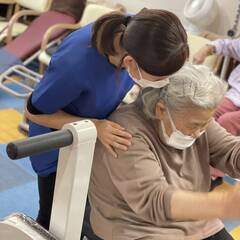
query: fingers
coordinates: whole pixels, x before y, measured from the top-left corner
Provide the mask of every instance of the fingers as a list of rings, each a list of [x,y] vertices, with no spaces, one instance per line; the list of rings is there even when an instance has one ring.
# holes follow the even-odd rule
[[[111,146],[109,145],[104,144],[104,145],[108,151],[113,157],[117,158],[117,154]]]
[[[125,130],[121,130],[114,128],[112,130],[112,134],[113,134],[120,137],[130,139],[132,138],[132,135],[126,131]]]
[[[116,136],[114,138],[114,142],[118,143],[119,144],[123,145],[127,147],[131,146],[131,140],[124,138]]]
[[[196,57],[194,57],[193,60],[193,64],[199,64],[203,63],[204,60]]]
[[[207,47],[207,49],[205,48],[202,49],[198,51],[198,52],[194,54],[192,60],[193,64],[202,64],[205,60],[208,55],[209,55],[208,52],[209,51]]]
[[[192,64],[198,64],[198,62],[196,58],[193,58],[192,62],[194,63]]]
[[[122,131],[126,129],[124,128],[120,125],[116,123],[112,122],[109,122],[112,127],[118,129],[118,130],[122,130]]]
[[[132,138],[131,134],[124,130],[124,128],[117,124],[112,122],[111,125],[113,127],[112,130],[113,137],[111,143],[110,143],[113,148],[114,146],[114,149],[118,149],[123,151],[127,151],[129,146],[131,145],[131,143],[130,139]]]
[[[125,145],[115,142],[113,142],[112,145],[115,149],[118,149],[123,151],[127,151],[128,149],[129,148]]]
[[[132,135],[125,130],[125,128],[116,123],[106,120],[102,120],[104,121],[98,121],[95,123],[97,130],[99,139],[107,149],[110,154],[115,157],[117,157],[116,149],[117,150],[127,151],[129,146],[131,145],[131,141]]]

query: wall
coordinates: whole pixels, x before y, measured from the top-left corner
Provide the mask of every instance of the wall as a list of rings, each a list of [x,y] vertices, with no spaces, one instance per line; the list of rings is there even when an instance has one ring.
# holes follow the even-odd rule
[[[120,3],[124,5],[130,13],[135,13],[144,7],[153,8],[162,8],[173,12],[183,21],[181,22],[185,22],[183,15],[183,10],[186,0],[105,0],[105,2],[107,2],[111,4]],[[217,0],[217,1],[219,8],[219,14],[216,20],[208,30],[210,30],[216,32],[216,33],[225,35],[227,32],[232,26],[233,25],[236,13],[236,9],[239,1],[237,0]]]

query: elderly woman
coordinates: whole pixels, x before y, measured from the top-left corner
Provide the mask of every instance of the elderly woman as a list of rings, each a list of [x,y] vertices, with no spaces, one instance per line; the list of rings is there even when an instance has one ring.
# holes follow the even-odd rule
[[[233,239],[224,228],[223,224],[219,219],[240,218],[240,188],[238,184],[230,190],[223,192],[209,192],[210,182],[209,163],[233,177],[240,177],[240,143],[238,138],[231,135],[213,120],[213,113],[225,94],[226,85],[203,66],[197,66],[187,65],[175,75],[171,77],[169,85],[161,89],[146,88],[135,103],[121,107],[109,118],[124,126],[133,135],[132,144],[128,151],[119,151],[117,159],[111,156],[100,142],[97,143],[90,187],[90,202],[92,207],[91,218],[91,224],[96,234],[101,238],[107,240],[131,240],[135,239],[148,240],[198,240],[202,239],[223,240]]]

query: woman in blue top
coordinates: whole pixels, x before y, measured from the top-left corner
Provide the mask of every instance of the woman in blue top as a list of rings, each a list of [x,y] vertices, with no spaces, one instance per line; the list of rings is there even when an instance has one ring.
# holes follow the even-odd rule
[[[180,69],[188,57],[189,52],[186,33],[180,21],[174,14],[167,11],[144,9],[134,16],[126,16],[122,13],[116,12],[105,15],[95,22],[70,34],[64,41],[53,57],[49,66],[43,78],[29,99],[27,109],[27,115],[30,120],[30,136],[47,133],[60,128],[65,124],[87,118],[92,120],[96,126],[99,139],[109,151],[113,155],[117,157],[114,149],[127,150],[131,142],[131,135],[119,125],[106,119],[117,107],[133,85],[133,80],[137,81],[141,86],[163,87],[169,82],[167,77]],[[32,166],[38,175],[38,181],[40,200],[40,208],[37,221],[46,228],[48,228],[51,210],[55,179],[55,175],[58,156],[58,151],[52,151],[43,154],[31,157]]]

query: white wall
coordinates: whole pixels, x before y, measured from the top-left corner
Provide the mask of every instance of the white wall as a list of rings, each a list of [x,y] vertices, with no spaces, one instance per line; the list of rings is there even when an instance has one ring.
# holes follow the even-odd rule
[[[125,6],[130,13],[135,13],[144,7],[151,8],[160,8],[168,10],[173,12],[184,22],[183,12],[183,8],[186,1],[187,0],[105,0],[105,2],[107,2],[111,4],[119,3]],[[208,30],[210,30],[219,34],[223,34],[226,35],[227,31],[231,28],[234,22],[235,17],[238,3],[240,1],[236,0],[217,0],[219,8],[219,14],[216,20]]]

